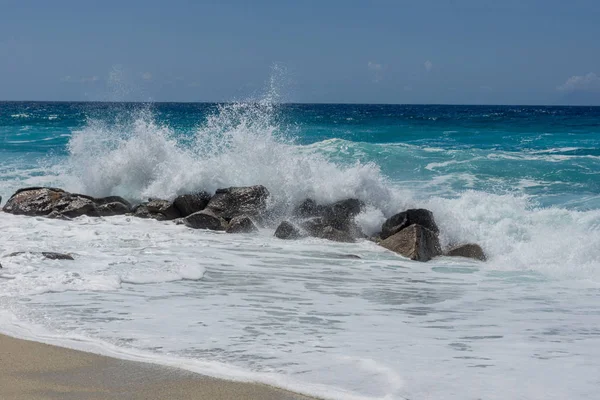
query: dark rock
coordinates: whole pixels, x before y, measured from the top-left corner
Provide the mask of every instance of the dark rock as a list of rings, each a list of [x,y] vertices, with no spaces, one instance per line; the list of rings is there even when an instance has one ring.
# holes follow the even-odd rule
[[[340,230],[347,230],[348,226],[355,216],[359,214],[364,206],[364,203],[357,199],[346,199],[323,207],[323,213],[322,215],[325,220],[326,224]]]
[[[382,231],[380,235],[381,239],[385,239],[413,224],[417,224],[422,226],[437,234],[439,230],[435,222],[432,211],[424,209],[409,209],[409,210],[396,214],[384,222],[382,227]]]
[[[8,200],[3,209],[6,212],[16,214],[34,216],[46,216],[52,218],[75,218],[83,215],[92,216],[110,215],[123,214],[129,211],[130,205],[125,199],[115,196],[97,199],[86,195],[69,193],[61,189],[48,187],[34,187],[20,189]]]
[[[355,241],[354,237],[347,232],[336,229],[331,226],[326,226],[321,233],[319,237],[325,239],[338,242],[350,243],[354,243]]]
[[[307,218],[316,217],[322,215],[323,210],[321,205],[320,207],[313,199],[307,198],[300,204],[295,208],[292,214],[294,217],[301,218]]]
[[[447,251],[444,255],[448,256],[457,257],[463,257],[470,258],[482,261],[486,261],[487,258],[483,250],[479,245],[475,244],[462,244],[464,245],[457,246]]]
[[[130,202],[129,202],[125,199],[119,196],[107,196],[109,197],[97,198],[90,198],[98,205],[104,205],[112,203],[120,203],[124,205],[131,210],[132,206]]]
[[[139,205],[133,208],[133,216],[141,218],[152,218],[161,221],[172,220],[182,217],[172,202],[165,200],[153,199],[148,202]]]
[[[15,252],[8,255],[6,256],[9,257],[17,256],[19,255],[28,253],[33,254],[39,254],[48,259],[55,260],[74,260],[74,258],[69,254],[60,253],[52,252],[28,252],[23,251],[19,252]]]
[[[269,191],[261,185],[246,187],[233,187],[222,189],[218,189],[215,194],[211,199],[206,208],[217,216],[229,220],[236,216],[243,215],[252,217],[259,216],[265,212],[267,199],[269,195]]]
[[[35,216],[45,216],[56,210],[58,204],[61,202],[61,206],[64,208],[64,201],[60,201],[71,195],[62,189],[52,188],[33,187],[20,189],[9,199],[3,208],[3,211],[13,214]]]
[[[172,220],[181,217],[181,215],[177,208],[176,208],[172,202],[165,200],[154,199],[145,204],[147,209],[150,214],[160,214],[164,217],[160,220]]]
[[[296,226],[291,223],[287,221],[282,221],[277,228],[274,235],[280,239],[287,239],[289,240],[302,238],[303,236],[300,230]]]
[[[109,203],[101,204],[96,207],[99,216],[108,216],[123,215],[129,213],[131,210],[129,206],[123,203],[119,202],[111,202]]]
[[[199,192],[192,194],[186,194],[176,197],[173,203],[175,207],[179,212],[181,217],[185,217],[194,213],[200,211],[204,210],[210,201],[211,197],[210,193],[204,192]]]
[[[259,230],[254,224],[250,218],[246,216],[237,216],[232,218],[226,230],[227,233],[249,233],[254,232]]]
[[[139,204],[135,206],[132,208],[133,216],[140,218],[152,218],[152,217],[150,213],[145,204]]]
[[[348,199],[340,201],[327,205],[318,205],[313,199],[306,199],[293,211],[293,215],[298,218],[310,218],[301,223],[301,227],[306,230],[309,235],[317,237],[323,237],[325,228],[330,227],[338,231],[344,232],[353,238],[362,237],[363,235],[361,231],[355,223],[354,217],[359,214],[364,206],[364,203],[357,199]]]
[[[191,228],[198,229],[221,230],[225,230],[226,223],[223,219],[215,215],[211,212],[207,210],[203,210],[192,214],[184,218],[183,219],[185,225]]]
[[[309,235],[315,237],[320,237],[324,229],[327,225],[322,217],[318,217],[314,218],[308,219],[300,223],[300,227]]]
[[[436,233],[420,225],[414,224],[389,237],[379,243],[382,246],[412,260],[421,261],[427,261],[436,256],[441,255],[441,247]]]

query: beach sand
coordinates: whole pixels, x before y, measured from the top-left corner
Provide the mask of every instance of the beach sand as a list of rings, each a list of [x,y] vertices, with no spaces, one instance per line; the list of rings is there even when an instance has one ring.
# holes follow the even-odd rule
[[[215,400],[245,399],[268,400],[306,400],[310,398],[265,385],[235,382],[207,377],[181,370],[144,363],[122,360],[0,335],[0,400],[103,400],[108,399],[131,400],[152,400],[159,399],[186,400],[190,399]]]

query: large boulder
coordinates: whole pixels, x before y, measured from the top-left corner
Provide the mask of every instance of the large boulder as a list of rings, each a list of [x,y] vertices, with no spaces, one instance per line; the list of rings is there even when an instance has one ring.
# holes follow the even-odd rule
[[[411,225],[416,224],[426,228],[435,233],[439,233],[439,230],[433,216],[431,211],[424,209],[410,209],[397,214],[386,220],[382,226],[382,231],[380,234],[380,239],[385,239],[397,233]]]
[[[436,233],[420,225],[414,224],[389,237],[379,243],[382,246],[412,260],[419,261],[428,261],[432,258],[442,254],[439,240]]]
[[[111,202],[109,203],[97,205],[97,212],[99,216],[109,216],[122,215],[131,212],[131,207],[124,203],[120,202]]]
[[[308,218],[321,216],[323,211],[323,207],[318,205],[315,200],[308,198],[302,202],[293,210],[292,215],[297,218]]]
[[[191,228],[198,229],[219,230],[225,230],[226,225],[226,221],[207,210],[203,210],[192,214],[184,218],[183,219],[183,223],[187,226]]]
[[[354,228],[354,219],[361,211],[364,207],[364,203],[357,199],[346,199],[323,207],[322,212],[322,216],[326,224],[327,225],[339,230],[345,231],[349,231]]]
[[[463,257],[470,258],[482,261],[486,261],[487,257],[480,245],[474,244],[464,244],[452,248],[444,253],[445,256],[459,257]]]
[[[237,216],[232,218],[226,230],[226,233],[249,233],[258,231],[258,229],[250,218],[246,216]]]
[[[269,191],[261,185],[246,187],[234,187],[218,189],[207,205],[206,209],[215,215],[228,221],[237,216],[243,215],[251,217],[256,217],[260,216],[266,211],[267,199],[269,196]]]
[[[86,195],[69,193],[61,189],[48,187],[32,187],[18,190],[7,202],[4,207],[3,211],[14,214],[34,216],[45,216],[53,218],[72,218],[84,215],[91,216],[103,216],[124,214],[130,211],[130,204],[124,199],[117,196],[113,196],[102,198],[96,198]]]
[[[361,211],[364,207],[364,203],[357,199],[348,199],[325,205],[318,205],[313,199],[306,199],[294,209],[293,214],[294,217],[301,220],[300,225],[305,232],[312,236],[332,240],[346,242],[351,242],[356,238],[364,236],[360,229],[355,222],[355,218]]]
[[[4,212],[21,215],[36,216],[47,216],[51,215],[55,217],[63,216],[71,218],[83,215],[98,216],[95,203],[87,196],[68,193],[61,189],[45,187],[33,187],[29,188],[19,189],[7,202],[3,208]]]
[[[210,201],[212,196],[206,192],[199,192],[197,193],[180,195],[174,199],[173,203],[176,209],[178,210],[182,217],[186,217],[196,212],[204,210]]]
[[[171,201],[158,199],[153,199],[148,202],[141,204],[134,208],[133,216],[144,218],[152,218],[161,221],[172,220],[182,217],[179,211]]]
[[[299,228],[287,221],[282,221],[277,228],[275,232],[274,236],[280,239],[285,239],[289,240],[302,238],[303,236]]]

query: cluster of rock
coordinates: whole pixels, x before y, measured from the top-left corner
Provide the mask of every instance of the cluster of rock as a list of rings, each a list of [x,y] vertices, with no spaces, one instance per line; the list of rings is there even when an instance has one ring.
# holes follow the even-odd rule
[[[231,233],[250,233],[258,230],[257,226],[264,226],[270,223],[267,206],[269,191],[261,185],[246,187],[233,187],[217,190],[214,195],[204,192],[180,195],[173,200],[151,199],[144,203],[133,206],[126,200],[117,196],[100,198],[70,193],[58,188],[38,187],[19,189],[7,202],[2,211],[15,214],[67,219],[85,215],[95,217],[127,214],[142,218],[151,218],[163,221],[173,220],[194,229],[206,229]],[[462,245],[443,252],[438,238],[439,230],[430,211],[423,209],[412,209],[401,212],[386,220],[377,236],[367,238],[356,223],[355,218],[366,207],[359,199],[347,199],[330,204],[322,205],[311,199],[307,199],[293,209],[288,220],[281,221],[275,231],[275,236],[281,239],[299,239],[305,237],[314,237],[341,242],[351,243],[359,239],[371,239],[388,249],[413,260],[426,261],[441,254],[486,260],[482,248],[475,244]]]

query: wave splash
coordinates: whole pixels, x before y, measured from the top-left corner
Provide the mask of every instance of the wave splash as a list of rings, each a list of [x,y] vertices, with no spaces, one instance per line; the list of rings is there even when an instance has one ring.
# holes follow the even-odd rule
[[[74,132],[68,146],[70,155],[68,163],[69,175],[77,180],[79,191],[98,196],[115,194],[141,201],[149,197],[172,198],[179,194],[202,190],[212,192],[221,187],[263,184],[271,193],[271,208],[282,210],[288,209],[308,197],[324,203],[351,197],[359,198],[367,204],[367,210],[357,218],[366,234],[375,234],[387,216],[409,207],[426,207],[433,211],[443,233],[441,239],[444,246],[467,242],[476,242],[484,246],[492,262],[499,268],[542,271],[561,275],[596,276],[600,275],[600,210],[578,211],[556,208],[538,208],[533,198],[517,194],[500,195],[477,191],[454,192],[450,198],[435,196],[424,199],[417,189],[410,190],[402,189],[402,183],[392,182],[383,175],[377,163],[356,161],[350,164],[333,163],[319,144],[300,146],[293,142],[291,125],[283,123],[272,95],[263,100],[221,105],[199,125],[192,135],[178,133],[169,126],[158,123],[149,109],[139,110],[131,114],[128,122],[113,125],[91,119],[84,129]]]
[[[169,126],[158,124],[149,110],[137,111],[127,123],[111,125],[92,119],[84,129],[74,132],[68,145],[70,174],[76,176],[80,191],[99,196],[117,194],[138,200],[150,197],[172,198],[178,194],[201,190],[212,192],[221,187],[262,184],[269,189],[274,208],[293,205],[309,197],[321,202],[330,202],[350,197],[356,197],[377,208],[391,212],[394,195],[376,163],[362,163],[358,161],[351,166],[343,167],[329,161],[312,148],[294,145],[285,124],[278,123],[277,106],[267,100],[254,103],[237,103],[222,105],[199,126],[190,141],[189,135],[178,134]]]

